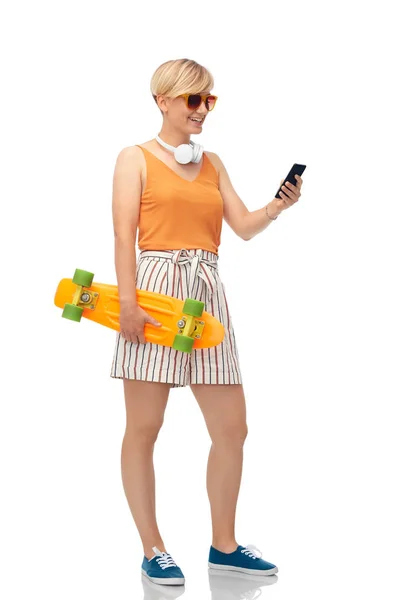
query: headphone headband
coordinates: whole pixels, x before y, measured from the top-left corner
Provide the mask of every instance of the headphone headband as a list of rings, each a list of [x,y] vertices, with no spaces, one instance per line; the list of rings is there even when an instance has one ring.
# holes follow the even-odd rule
[[[189,144],[182,144],[177,147],[170,145],[165,142],[157,135],[156,140],[165,148],[173,152],[174,156],[178,163],[182,164],[186,164],[192,162],[199,163],[201,159],[203,152],[203,148],[201,145],[197,144],[190,140]]]

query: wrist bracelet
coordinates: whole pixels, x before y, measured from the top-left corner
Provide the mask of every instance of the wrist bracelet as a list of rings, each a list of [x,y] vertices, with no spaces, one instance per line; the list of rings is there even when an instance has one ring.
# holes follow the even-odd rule
[[[270,215],[268,213],[268,205],[266,205],[266,213],[269,219],[272,220],[276,220],[278,216],[278,215],[274,218],[270,217]]]

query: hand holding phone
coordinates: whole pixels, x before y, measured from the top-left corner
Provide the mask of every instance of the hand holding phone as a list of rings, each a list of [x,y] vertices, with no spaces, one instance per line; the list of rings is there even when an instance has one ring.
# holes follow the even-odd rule
[[[298,164],[299,163],[294,163],[288,174],[285,179],[284,179],[275,196],[275,198],[283,199],[282,198],[278,193],[282,190],[282,186],[285,185],[286,181],[288,181],[294,185],[295,186],[297,185],[297,181],[295,177],[296,174],[300,176],[301,178],[301,176],[304,171],[306,167],[306,165]]]

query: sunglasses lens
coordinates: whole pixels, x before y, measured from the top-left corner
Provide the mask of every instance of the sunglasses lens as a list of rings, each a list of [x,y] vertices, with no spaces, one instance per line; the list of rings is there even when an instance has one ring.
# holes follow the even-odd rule
[[[201,102],[201,96],[197,94],[195,95],[190,95],[188,98],[188,107],[190,110],[194,110],[198,108],[200,106]]]
[[[187,105],[190,110],[196,110],[201,105],[202,99],[201,95],[197,94],[193,94],[188,97],[187,101]],[[207,110],[210,111],[214,108],[216,101],[216,97],[211,95],[206,98],[206,102],[205,102]]]
[[[210,111],[214,108],[216,101],[216,100],[215,96],[209,96],[206,101],[206,108]]]

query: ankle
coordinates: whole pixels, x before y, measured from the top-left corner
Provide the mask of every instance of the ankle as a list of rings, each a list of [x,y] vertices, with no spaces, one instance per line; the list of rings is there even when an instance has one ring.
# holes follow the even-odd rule
[[[221,552],[227,553],[231,553],[234,552],[237,548],[239,544],[234,540],[228,541],[227,540],[223,541],[214,540],[213,539],[212,544],[213,547]]]
[[[162,552],[166,552],[166,550],[164,544],[160,542],[153,544],[153,546],[152,547],[148,547],[146,546],[143,548],[145,557],[149,560],[153,557],[154,557],[155,553],[152,548],[155,546]]]

